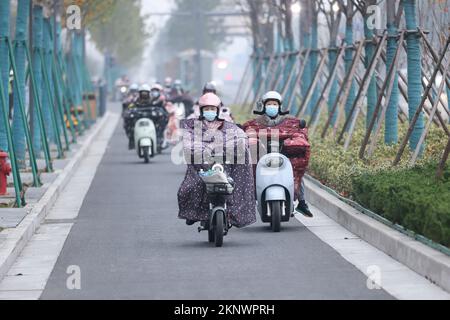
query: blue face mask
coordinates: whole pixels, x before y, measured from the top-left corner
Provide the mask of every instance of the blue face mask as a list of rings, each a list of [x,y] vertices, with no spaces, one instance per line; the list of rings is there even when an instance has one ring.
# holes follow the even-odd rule
[[[275,118],[279,113],[279,107],[273,106],[267,106],[266,109],[266,115],[272,118]]]
[[[216,120],[217,116],[217,111],[205,111],[203,114],[203,115],[207,121],[211,122],[215,120]]]

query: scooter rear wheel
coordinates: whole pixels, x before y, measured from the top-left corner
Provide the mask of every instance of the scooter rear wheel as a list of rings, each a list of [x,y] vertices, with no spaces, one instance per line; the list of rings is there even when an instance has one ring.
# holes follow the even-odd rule
[[[218,247],[222,247],[223,243],[224,231],[224,213],[222,212],[217,212],[215,219],[214,234],[215,232],[215,246]]]

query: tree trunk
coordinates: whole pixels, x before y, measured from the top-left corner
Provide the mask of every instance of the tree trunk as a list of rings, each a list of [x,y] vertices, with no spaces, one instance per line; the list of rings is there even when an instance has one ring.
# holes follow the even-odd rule
[[[62,53],[61,32],[62,28],[61,23],[59,16],[56,16],[53,21],[54,25],[54,46],[56,61],[57,65],[61,60],[62,62]],[[65,102],[64,94],[62,85],[58,79],[55,79],[58,90],[58,93],[57,91],[59,101]],[[60,123],[61,129],[61,130],[65,130],[62,127],[66,125],[64,123]],[[58,70],[58,68],[56,65],[56,70]]]
[[[261,74],[261,70],[257,68],[260,64],[259,65],[258,57],[263,54],[262,51],[261,35],[260,28],[259,19],[261,4],[257,2],[250,0],[246,0],[250,8],[250,16],[251,26],[253,41],[253,52],[255,56],[252,67],[253,71],[253,76],[255,80],[253,87],[254,95],[259,87],[259,81]]]
[[[328,63],[329,74],[331,75],[334,66],[336,62],[338,52],[337,43],[337,38],[339,31],[339,27],[341,19],[341,14],[340,10],[336,15],[331,8],[330,12],[331,16],[330,29],[329,34],[330,32],[330,49],[328,53],[329,62]],[[338,81],[336,76],[331,85],[328,98],[328,113],[331,114],[332,110],[337,98],[338,88]],[[333,116],[331,120],[331,125],[334,126],[336,122],[337,118],[337,112],[334,112]]]
[[[50,98],[48,94],[48,89],[50,89],[50,93],[54,92],[51,88],[47,88],[47,85],[44,79],[43,83],[42,100],[43,117],[48,141],[51,142],[55,142],[55,137],[53,128],[52,123],[52,117],[51,112],[53,112],[53,107]],[[52,48],[53,46],[50,35],[50,30],[51,26],[49,18],[44,18],[43,25],[43,39],[42,62],[45,66],[45,71],[49,79],[50,83],[52,78],[50,74]]]
[[[284,50],[290,52],[294,51],[294,42],[292,24],[292,13],[291,9],[292,5],[292,0],[284,0],[284,9],[286,10],[285,19],[285,37]],[[288,90],[285,97],[283,97],[285,101],[289,101],[291,95],[293,90],[293,84],[287,83],[289,79],[291,72],[296,72],[292,69],[294,66],[296,57],[294,55],[290,55],[288,61],[288,65],[285,69],[284,79],[284,83],[283,87],[288,86]]]
[[[423,89],[421,81],[421,52],[420,39],[417,33],[408,33],[406,37],[407,45],[408,75],[408,89],[409,117],[411,121],[415,113],[421,102],[422,93]],[[416,13],[416,0],[403,0],[405,13],[406,24],[407,30],[417,30]],[[410,147],[413,151],[416,148],[424,128],[423,112],[421,112],[410,138]],[[424,145],[422,145],[421,154],[423,150]]]
[[[311,16],[311,0],[303,0],[302,5],[303,10],[301,12],[300,34],[301,40],[301,50],[305,51],[306,50],[311,47],[311,23],[312,25]],[[302,98],[305,98],[308,90],[312,81],[311,76],[311,56],[308,60],[303,62],[306,63],[301,83],[301,92]],[[298,113],[298,105],[294,102],[294,108],[293,113],[296,114]]]
[[[346,22],[345,42],[346,46],[352,46],[353,44],[353,5],[351,1],[348,1],[347,5]],[[348,98],[345,105],[345,114],[347,118],[351,116],[350,112],[355,100],[355,81],[356,80],[352,79],[351,86]],[[352,63],[353,57],[353,49],[347,48],[345,54],[345,69],[347,74],[350,71]]]
[[[38,99],[41,99],[43,90],[42,86],[43,82],[42,71],[40,60],[38,52],[43,45],[43,7],[39,5],[33,5],[33,19],[32,23],[33,33],[33,61],[32,72],[34,73],[35,81],[37,88],[35,88]],[[33,143],[36,154],[38,158],[42,150],[42,145],[41,132],[38,118],[37,113],[37,103],[34,104],[35,108],[32,119],[33,125]]]
[[[15,58],[17,73],[15,76],[19,84],[19,87],[14,86],[14,98],[14,107],[13,120],[12,124],[13,128],[12,132],[16,155],[20,167],[24,168],[25,164],[26,149],[25,132],[23,125],[22,113],[20,112],[19,97],[19,93],[22,97],[25,104],[26,88],[26,56],[24,44],[22,42],[27,42],[29,20],[30,4],[30,0],[19,0],[17,9],[16,28],[15,40],[19,43],[15,48]]]
[[[389,145],[398,143],[398,110],[399,98],[398,75],[397,67],[395,66],[394,70],[395,74],[393,80],[394,82],[390,100],[387,108],[385,122],[385,143]],[[389,70],[393,62],[398,45],[402,45],[397,43],[398,30],[396,25],[395,16],[395,0],[387,0],[387,25],[388,35],[386,70]]]
[[[312,2],[311,5],[312,20],[311,29],[311,47],[314,51],[311,52],[311,81],[314,81],[313,77],[315,76],[318,65],[318,58],[319,54],[317,50],[318,48],[318,11],[315,7],[315,2]],[[311,115],[311,122],[313,122],[315,117],[312,113],[314,106],[318,103],[320,89],[318,84],[312,95],[311,100],[308,107],[307,115]]]
[[[376,105],[378,96],[377,95],[377,86],[375,78],[375,74],[371,78],[369,86],[367,93],[367,107],[366,128],[368,128],[372,119]],[[375,47],[374,43],[368,41],[365,46],[365,67],[369,69],[369,67],[374,55]],[[369,28],[368,22],[369,16],[367,12],[364,16],[365,34],[366,40],[372,40],[374,36],[373,28]],[[367,11],[368,6],[376,4],[376,0],[370,0],[366,7]]]
[[[10,62],[8,54],[8,47],[4,38],[9,37],[10,35],[10,0],[3,0],[0,9],[0,59],[1,63],[0,76],[0,81],[2,81],[3,92],[0,93],[5,99],[5,103],[4,107],[0,102],[0,108],[4,108],[9,111],[9,84]],[[4,151],[8,151],[8,143],[6,129],[3,121],[0,121],[0,149]],[[1,110],[3,113],[3,109],[0,109]]]

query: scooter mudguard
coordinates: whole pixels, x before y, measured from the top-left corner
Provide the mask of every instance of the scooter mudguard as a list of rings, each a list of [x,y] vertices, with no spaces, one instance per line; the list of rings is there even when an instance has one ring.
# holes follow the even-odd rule
[[[226,210],[226,209],[222,207],[216,207],[211,214],[210,217],[209,225],[211,230],[212,230],[212,226],[214,225],[214,220],[216,215],[218,214],[222,214],[227,211]],[[224,217],[224,221],[226,221],[226,214]]]
[[[139,145],[142,149],[142,147],[150,147],[152,145],[151,140],[150,138],[143,138],[139,141]]]
[[[286,201],[286,191],[283,187],[279,186],[272,186],[268,188],[267,187],[265,194],[265,200],[268,201]]]

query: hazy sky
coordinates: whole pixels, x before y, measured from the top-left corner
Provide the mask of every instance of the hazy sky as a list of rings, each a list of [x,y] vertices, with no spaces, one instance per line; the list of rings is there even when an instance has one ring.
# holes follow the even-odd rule
[[[142,10],[143,14],[160,13],[169,13],[174,6],[174,0],[163,0],[165,1],[158,0],[142,0]],[[148,22],[159,30],[164,27],[165,23],[169,18],[169,16],[151,16]],[[151,50],[151,48],[154,42],[157,38],[159,34],[154,34],[152,38],[149,42],[150,46],[149,46]]]
[[[223,72],[231,73],[233,77],[234,83],[230,83],[225,87],[219,88],[223,93],[225,101],[230,100],[237,88],[237,86],[248,58],[251,53],[251,48],[250,39],[237,37],[232,44],[217,54],[217,59],[226,59],[229,63],[227,70],[223,71],[213,68],[213,78],[220,83],[220,79],[223,78]],[[148,41],[148,45],[143,57],[142,65],[136,68],[130,75],[134,81],[145,82],[150,82],[155,79],[149,78],[149,75],[153,74],[154,68],[152,56],[154,44],[158,37],[158,33],[155,33]],[[142,0],[142,14],[170,12],[174,5],[174,0]],[[92,64],[94,75],[99,76],[103,73],[103,56],[97,51],[92,43],[89,43],[87,49],[92,60],[96,62]],[[162,29],[169,17],[167,16],[153,16],[149,18],[148,25],[152,25],[157,29]]]
[[[228,71],[232,73],[236,82],[241,77],[242,72],[247,58],[251,52],[250,39],[240,38],[236,38],[234,42],[224,50],[218,53],[218,58],[227,59],[230,63]],[[142,0],[143,9],[143,13],[161,13],[170,12],[173,7],[174,9],[174,0]],[[153,60],[151,56],[153,50],[153,46],[158,37],[157,33],[149,40],[149,44],[144,56],[145,61],[143,67],[139,69],[141,71],[141,75],[139,75],[140,80],[145,81],[149,81],[142,79],[148,72],[148,70],[153,70],[151,62]],[[162,29],[164,27],[165,23],[169,17],[167,16],[152,16],[149,22],[158,29]],[[216,70],[213,71],[216,77]],[[234,87],[231,91],[235,91]]]
[[[169,13],[174,6],[174,0],[142,0],[142,14],[161,13]],[[138,69],[141,71],[141,75],[139,75],[140,81],[148,81],[147,79],[143,79],[144,75],[148,74],[147,70],[152,68],[149,62],[153,60],[151,55],[152,53],[154,44],[158,37],[158,33],[152,35],[151,39],[149,39],[148,44],[146,51],[144,54],[145,63],[144,61],[142,68]],[[169,16],[150,16],[148,23],[149,27],[151,25],[158,30],[164,27],[165,23],[169,18]]]

